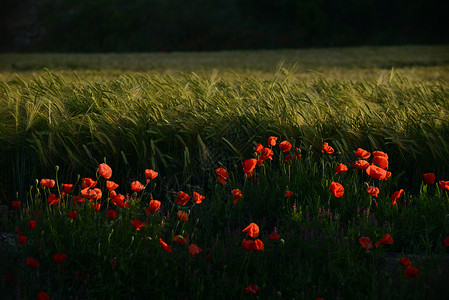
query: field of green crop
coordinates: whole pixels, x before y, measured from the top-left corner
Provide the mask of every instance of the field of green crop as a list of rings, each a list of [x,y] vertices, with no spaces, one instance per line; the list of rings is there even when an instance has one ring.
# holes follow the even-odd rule
[[[449,46],[411,46],[405,47],[323,49],[202,53],[118,54],[0,54],[0,159],[1,249],[2,290],[9,299],[30,299],[42,292],[54,299],[126,298],[159,297],[170,299],[249,297],[291,299],[419,299],[436,297],[444,290],[447,273],[449,183]],[[243,230],[252,223],[257,224],[257,230]],[[359,148],[369,152],[369,158],[361,154]]]

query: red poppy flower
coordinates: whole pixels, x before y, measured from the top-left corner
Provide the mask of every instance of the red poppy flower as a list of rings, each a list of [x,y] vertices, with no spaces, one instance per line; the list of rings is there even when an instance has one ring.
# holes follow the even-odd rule
[[[160,206],[161,206],[161,202],[157,200],[151,200],[149,204],[149,206],[146,210],[145,213],[148,214],[151,212],[157,212],[155,211],[159,210]]]
[[[110,220],[114,220],[117,216],[117,212],[116,212],[112,210],[108,210],[107,215],[108,213],[108,217]]]
[[[276,145],[276,142],[278,138],[279,137],[271,136],[268,138],[268,145],[273,147],[274,146]]]
[[[107,190],[111,191],[117,189],[115,188],[119,187],[119,185],[113,181],[107,180],[106,182],[106,186]]]
[[[73,200],[73,204],[81,204],[85,202],[87,200],[81,196],[74,196],[72,198]]]
[[[203,203],[202,202],[205,198],[205,196],[200,194],[196,192],[193,192],[193,201],[197,204]]]
[[[107,179],[110,179],[112,175],[112,170],[107,164],[103,163],[99,165],[98,174],[103,177]]]
[[[442,181],[442,180],[438,182],[439,186],[442,190],[449,191],[449,181]]]
[[[175,235],[177,236],[173,236],[175,237],[173,238],[175,242],[183,245],[187,245],[187,240],[181,235]]]
[[[363,248],[370,249],[373,247],[372,242],[369,237],[360,237],[362,238],[358,238],[360,239],[358,240],[360,244],[361,244]]]
[[[92,209],[97,212],[100,210],[101,204],[99,203],[92,203]]]
[[[243,196],[240,190],[241,189],[233,189],[231,192],[233,196],[233,204],[237,204],[238,202]]]
[[[400,260],[400,263],[404,266],[406,267],[411,266],[411,262],[409,258],[402,257]]]
[[[123,208],[128,207],[126,202],[125,201],[125,196],[121,194],[117,194],[114,196],[113,197],[111,192],[111,202],[115,205],[121,208]]]
[[[57,197],[54,193],[50,193],[47,199],[47,201],[49,204],[50,205],[55,205],[59,203],[59,199]]]
[[[252,240],[248,240],[244,239],[242,242],[242,245],[245,250],[249,251],[253,250],[254,241]]]
[[[327,142],[324,142],[323,147],[322,145],[322,150],[323,154],[325,152],[329,154],[330,154],[334,153],[334,149],[330,146],[329,146]]]
[[[372,161],[378,166],[383,169],[387,169],[389,164],[387,159],[385,157],[381,156],[374,156]]]
[[[265,147],[261,144],[259,142],[254,151],[254,152],[258,153]]]
[[[278,233],[274,232],[270,234],[268,238],[270,240],[278,240],[280,239],[280,235]]]
[[[53,188],[55,184],[55,180],[51,179],[42,179],[40,182],[41,185],[48,188]]]
[[[73,187],[73,184],[63,184],[63,191],[66,193],[70,193]]]
[[[292,144],[289,142],[285,140],[286,141],[283,141],[279,144],[280,148],[282,151],[282,152],[286,152],[290,150],[292,148]]]
[[[449,245],[449,236],[447,237],[443,240],[443,245],[446,247],[448,247]]]
[[[373,186],[369,186],[366,191],[369,194],[375,197],[378,197],[379,192],[379,188]]]
[[[40,264],[39,260],[35,259],[31,257],[27,257],[26,260],[26,266],[33,268],[37,268],[41,265]]]
[[[188,214],[182,211],[178,211],[177,215],[180,220],[186,222],[188,221]]]
[[[348,171],[348,170],[347,166],[342,163],[341,163],[336,167],[335,172],[335,174],[338,174],[343,172]]]
[[[189,201],[191,197],[186,193],[182,191],[179,191],[177,195],[176,203],[181,206],[184,206]]]
[[[83,178],[82,180],[83,184],[82,185],[82,189],[88,188],[92,188],[96,186],[97,182],[90,178]]]
[[[364,160],[359,160],[354,163],[351,163],[351,167],[354,168],[360,169],[362,170],[366,170],[369,166],[370,165],[368,161]]]
[[[19,244],[24,245],[26,243],[27,239],[27,237],[23,235],[19,235],[18,238],[18,240]]]
[[[165,251],[171,253],[172,251],[171,245],[170,247],[167,243],[164,242],[162,238],[160,238],[159,241],[161,245],[161,248]]]
[[[329,188],[333,195],[338,198],[342,197],[344,194],[344,188],[340,183],[336,182],[332,182]]]
[[[422,175],[424,176],[423,177],[425,184],[430,185],[432,185],[434,183],[436,176],[434,173],[426,173]]]
[[[21,205],[21,201],[12,201],[12,208],[15,210],[19,209],[20,205]]]
[[[369,158],[371,154],[367,151],[361,148],[358,148],[356,152],[356,156],[361,158],[363,159],[367,159]]]
[[[299,151],[300,151],[298,147],[295,147],[295,151],[294,149],[295,153],[295,158],[298,159],[302,156],[301,155]]]
[[[102,191],[98,188],[85,188],[81,190],[81,195],[85,198],[90,200],[95,201],[99,200],[102,196]]]
[[[286,193],[286,197],[289,198],[295,194],[291,191],[287,190]]]
[[[77,218],[77,211],[72,211],[68,213],[67,212],[68,217],[74,220],[78,219]]]
[[[67,259],[67,255],[65,254],[54,254],[53,256],[53,260],[58,264],[60,264],[64,262]]]
[[[259,229],[258,225],[254,223],[250,223],[246,228],[241,231],[246,233],[251,237],[256,238],[259,234]]]
[[[383,169],[372,164],[367,167],[365,171],[371,177],[375,179],[382,180],[386,179],[392,174]],[[391,174],[387,174],[389,173]]]
[[[15,279],[15,275],[13,273],[9,272],[8,272],[4,274],[4,279],[6,283],[10,283],[14,281]]]
[[[402,188],[401,190],[397,191],[394,192],[391,196],[393,206],[396,205],[397,200],[403,196],[404,191]]]
[[[155,179],[158,175],[158,172],[155,171],[151,169],[146,169],[145,172],[145,178],[147,181],[148,183],[151,180]]]
[[[242,165],[243,165],[243,171],[248,179],[250,177],[252,176],[254,172],[253,171],[257,163],[257,160],[255,159],[247,159],[249,160],[245,160]]]
[[[32,220],[31,220],[27,222],[27,225],[30,230],[34,229],[35,228],[37,224],[36,221]]]
[[[202,252],[202,249],[195,245],[196,244],[191,244],[189,247],[189,254],[193,257],[197,255],[201,252]]]
[[[293,163],[293,159],[294,159],[293,155],[289,154],[287,154],[286,156],[285,154],[284,160],[284,164],[288,164],[287,163],[291,166]]]
[[[228,173],[225,169],[220,167],[221,168],[217,168],[215,171],[217,175],[217,181],[218,181],[223,185],[224,185],[228,177]]]
[[[384,157],[384,158],[388,160],[388,155],[385,153],[381,151],[373,151],[373,157],[378,156]]]
[[[393,244],[393,239],[390,234],[386,234],[383,238],[375,243],[376,248],[378,248],[380,244],[383,244],[388,245]]]
[[[264,148],[262,151],[258,161],[257,164],[258,165],[260,166],[264,160],[268,159],[272,160],[273,158],[274,152],[269,148]]]
[[[252,294],[257,295],[257,293],[259,289],[260,288],[256,285],[249,285],[249,286],[245,288],[245,292],[249,294]]]
[[[42,291],[37,295],[36,300],[50,300],[50,298],[48,294],[47,294],[43,291]]]
[[[135,192],[139,192],[145,189],[145,186],[141,183],[138,181],[133,181],[131,184],[131,190]]]
[[[414,267],[408,266],[404,272],[404,276],[407,278],[412,278],[417,277],[417,276],[419,272],[419,270],[418,269]]]
[[[132,224],[136,231],[141,229],[141,228],[145,226],[145,223],[140,221],[141,220],[131,220],[130,223]]]

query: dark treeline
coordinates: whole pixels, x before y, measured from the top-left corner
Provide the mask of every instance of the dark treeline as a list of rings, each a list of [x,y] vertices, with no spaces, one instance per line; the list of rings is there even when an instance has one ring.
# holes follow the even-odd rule
[[[438,0],[276,0],[138,0],[1,0],[0,5],[0,51],[52,51],[75,52],[168,51],[289,48],[339,46],[420,44],[444,44],[449,42],[448,21],[449,2]]]

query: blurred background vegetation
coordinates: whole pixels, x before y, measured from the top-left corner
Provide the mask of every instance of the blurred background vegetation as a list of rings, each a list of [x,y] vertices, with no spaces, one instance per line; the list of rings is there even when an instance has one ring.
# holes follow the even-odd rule
[[[317,0],[313,1],[301,0],[193,0],[189,1],[177,0],[41,0],[2,0],[0,4],[0,52],[28,51],[63,52],[125,52],[156,51],[200,51],[242,49],[260,49],[374,45],[429,44],[447,44],[449,40],[447,33],[449,21],[446,15],[449,10],[449,2],[437,0],[400,0],[396,1],[376,0]]]

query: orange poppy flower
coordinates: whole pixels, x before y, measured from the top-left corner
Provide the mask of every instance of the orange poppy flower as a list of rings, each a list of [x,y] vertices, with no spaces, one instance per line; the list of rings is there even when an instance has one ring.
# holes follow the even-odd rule
[[[42,179],[40,182],[41,185],[48,188],[53,188],[55,184],[55,180],[51,179]]]
[[[111,191],[117,189],[115,188],[119,187],[119,185],[113,181],[107,180],[106,182],[106,186],[107,190]]]
[[[26,266],[33,268],[34,268],[34,269],[39,267],[40,265],[40,264],[39,260],[35,259],[31,257],[27,257],[26,260]]]
[[[130,223],[132,224],[136,231],[141,229],[141,228],[145,226],[145,223],[140,221],[141,220],[131,220]]]
[[[189,247],[189,254],[193,257],[197,255],[201,252],[202,252],[202,249],[195,245],[196,244],[191,244]]]
[[[273,147],[274,146],[276,145],[276,142],[278,138],[279,137],[271,136],[268,138],[268,145]]]
[[[157,200],[151,200],[149,204],[149,206],[146,210],[145,213],[148,214],[151,212],[157,212],[155,211],[159,210],[160,206],[161,206],[161,202]]]
[[[67,255],[65,254],[54,254],[53,256],[53,260],[58,264],[60,264],[64,262],[67,259]]]
[[[393,239],[390,234],[386,234],[383,238],[375,243],[376,248],[378,248],[380,244],[383,244],[388,245],[393,244]]]
[[[449,181],[442,181],[442,180],[438,182],[439,186],[442,190],[449,191]]]
[[[359,160],[354,163],[351,163],[351,167],[354,168],[360,169],[362,170],[366,170],[369,166],[370,165],[368,161],[364,160]]]
[[[164,241],[162,240],[164,239],[160,238],[159,241],[161,245],[161,248],[165,251],[171,253],[172,251],[172,247],[170,246]]]
[[[378,156],[384,157],[384,158],[388,160],[388,155],[385,153],[381,151],[373,151],[373,157]]]
[[[235,189],[231,191],[231,192],[233,196],[233,204],[237,204],[238,202],[243,196],[240,190],[239,189]]]
[[[259,289],[260,288],[256,285],[249,285],[249,286],[245,288],[245,292],[249,294],[252,294],[257,295],[257,293]]]
[[[292,144],[289,142],[285,140],[286,141],[283,141],[279,144],[280,148],[282,151],[282,152],[286,152],[290,150],[292,148]]]
[[[202,202],[205,198],[205,196],[200,194],[196,192],[193,192],[193,201],[197,204],[203,203]]]
[[[367,159],[371,156],[370,152],[367,151],[361,148],[358,148],[356,152],[356,156],[361,158],[363,159]]]
[[[173,236],[175,237],[173,238],[175,242],[180,244],[183,245],[187,245],[187,240],[181,235],[175,235],[177,236]]]
[[[403,266],[408,267],[406,266],[411,266],[411,262],[409,258],[402,257],[400,260],[400,262]]]
[[[24,245],[26,243],[27,239],[27,237],[23,235],[19,235],[18,238],[18,240],[19,244]]]
[[[378,197],[379,192],[379,188],[373,186],[369,186],[366,191],[369,194],[375,197]]]
[[[259,229],[258,225],[254,223],[250,223],[246,228],[241,231],[246,233],[251,237],[256,238],[259,234]]]
[[[286,193],[286,197],[289,198],[295,194],[291,191],[287,190]]]
[[[20,205],[21,205],[21,201],[12,201],[12,208],[15,210],[19,209]]]
[[[258,166],[262,165],[258,162],[261,161],[262,162],[267,159],[268,159],[272,160],[273,158],[274,152],[269,148],[264,148],[263,150],[262,148],[261,156],[260,154],[259,160],[257,163]]]
[[[184,206],[189,201],[191,197],[186,193],[182,191],[179,191],[177,194],[177,196],[176,203],[181,206]]]
[[[341,163],[336,167],[335,172],[335,174],[337,174],[348,171],[348,169],[346,165],[342,163]]]
[[[378,166],[383,169],[387,169],[389,165],[388,161],[385,157],[381,156],[374,156],[372,161]]]
[[[265,147],[261,144],[259,142],[254,151],[254,152],[258,153]]]
[[[108,213],[108,217],[110,220],[114,220],[117,216],[117,212],[116,212],[112,210],[108,210],[107,215]]]
[[[97,212],[100,210],[101,206],[101,204],[99,203],[92,203],[92,209]]]
[[[89,199],[93,201],[95,201],[99,200],[102,196],[102,191],[98,188],[85,188],[81,190],[81,194],[84,198]]]
[[[36,300],[50,300],[50,298],[48,294],[47,294],[43,291],[42,291],[37,295]]]
[[[50,193],[47,199],[47,201],[49,204],[50,205],[55,205],[59,203],[59,199],[57,197],[54,193]]]
[[[112,169],[107,164],[103,163],[99,165],[98,174],[103,177],[107,179],[110,179],[112,175]]]
[[[381,180],[388,179],[391,174],[392,173],[388,172],[385,170],[372,164],[367,167],[365,171],[371,177],[375,179]]]
[[[268,238],[270,240],[278,240],[280,239],[280,235],[278,233],[274,232],[270,234]]]
[[[141,183],[138,181],[133,181],[131,184],[131,190],[135,192],[139,192],[145,189],[145,186]]]
[[[217,168],[215,171],[217,175],[217,181],[218,181],[223,185],[224,185],[228,177],[228,173],[225,169],[220,167],[221,168]]]
[[[115,196],[111,197],[111,202],[115,205],[121,208],[123,208],[127,207],[127,203],[125,201],[125,196],[121,194],[116,194]]]
[[[344,194],[344,188],[340,183],[336,182],[332,182],[329,188],[333,195],[338,198],[342,197]]]
[[[402,197],[404,192],[404,190],[402,189],[398,191],[395,191],[391,196],[393,206],[396,205],[398,199]]]
[[[243,165],[243,171],[248,179],[250,177],[252,176],[254,172],[253,171],[257,163],[257,160],[255,159],[247,159],[249,160],[245,160],[242,165]]]
[[[67,212],[68,217],[74,220],[78,219],[77,218],[77,211],[72,211],[68,213]]]
[[[264,251],[264,244],[260,239],[256,239],[255,241],[254,239],[253,250],[260,251]]]
[[[329,154],[330,154],[334,153],[334,149],[330,146],[329,146],[327,142],[324,142],[323,147],[322,145],[322,150],[323,154],[325,152]]]
[[[447,237],[443,240],[443,244],[446,248],[447,247],[449,246],[449,237]]]
[[[186,222],[188,221],[188,214],[182,211],[178,211],[177,215],[180,220]]]
[[[358,240],[360,244],[361,244],[363,248],[370,249],[373,247],[372,242],[369,237],[360,237],[362,238],[358,238],[360,239]]]
[[[425,184],[430,185],[432,185],[434,183],[436,176],[434,173],[426,173],[422,175],[424,176],[423,177]]]
[[[30,230],[34,229],[35,228],[37,224],[36,221],[32,220],[31,220],[27,222],[27,225]]]
[[[73,187],[73,184],[63,184],[63,191],[66,193],[70,193]]]
[[[82,180],[83,184],[82,185],[82,189],[88,188],[92,188],[96,186],[97,182],[90,178],[83,178]]]
[[[419,272],[419,270],[418,269],[414,267],[408,266],[404,272],[404,276],[407,278],[412,278],[417,277],[417,276]]]
[[[158,172],[155,171],[151,169],[146,169],[145,172],[145,177],[147,181],[147,182],[154,179],[158,176]]]

